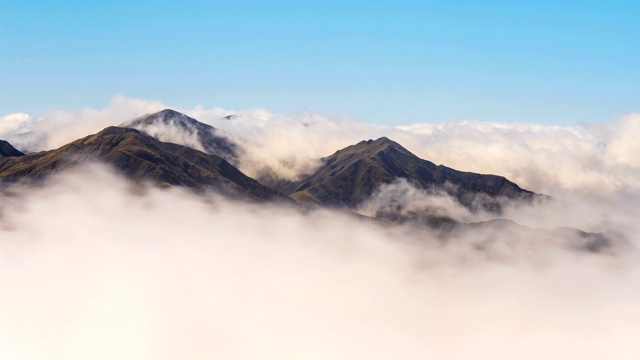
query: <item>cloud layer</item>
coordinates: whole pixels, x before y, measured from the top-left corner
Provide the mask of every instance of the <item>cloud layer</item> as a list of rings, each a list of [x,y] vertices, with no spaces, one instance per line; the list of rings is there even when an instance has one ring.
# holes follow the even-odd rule
[[[536,359],[545,358],[634,359],[640,351],[640,270],[637,265],[640,203],[640,114],[629,114],[614,123],[577,125],[566,127],[462,121],[389,127],[311,113],[275,114],[263,109],[173,108],[222,130],[243,144],[240,168],[249,175],[275,174],[284,179],[294,179],[317,166],[319,158],[364,139],[388,136],[420,157],[461,170],[503,175],[527,189],[552,195],[554,201],[525,206],[506,206],[503,216],[530,227],[546,229],[569,226],[592,232],[606,232],[627,240],[627,245],[599,255],[575,250],[563,235],[550,235],[549,231],[501,231],[496,226],[456,236],[444,245],[428,232],[392,227],[329,211],[298,212],[292,209],[241,204],[214,197],[196,197],[179,189],[138,191],[103,167],[88,167],[61,176],[49,186],[0,197],[0,358],[96,359],[271,358],[352,359],[357,358]],[[105,109],[58,110],[39,115],[9,114],[0,119],[0,136],[22,150],[40,150],[58,147],[83,136],[168,107],[158,102],[116,96]],[[466,222],[492,219],[488,214],[470,212],[436,189],[427,192],[400,181],[379,189],[359,210],[369,215],[391,206],[406,212],[437,208],[443,214]],[[188,143],[192,139],[171,134],[176,141]]]
[[[216,197],[196,197],[179,189],[132,191],[128,183],[101,167],[89,167],[60,177],[50,186],[3,199],[0,244],[0,350],[6,359],[46,358],[51,359],[202,359],[206,358],[329,359],[447,358],[538,359],[542,358],[631,359],[638,354],[639,283],[635,255],[601,255],[578,252],[534,238],[513,238],[514,233],[475,234],[494,238],[494,246],[485,252],[477,249],[474,237],[456,239],[444,247],[427,233],[385,227],[326,210],[303,214],[289,208],[265,207],[226,201]]]

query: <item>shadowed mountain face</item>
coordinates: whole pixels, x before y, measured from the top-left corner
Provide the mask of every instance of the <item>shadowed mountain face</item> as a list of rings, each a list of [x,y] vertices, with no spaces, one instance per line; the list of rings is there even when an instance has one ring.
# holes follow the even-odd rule
[[[475,210],[480,207],[490,211],[500,212],[500,200],[532,200],[536,194],[522,189],[512,182],[501,176],[479,174],[459,171],[421,159],[396,143],[384,137],[377,140],[364,141],[341,150],[323,160],[324,164],[316,173],[305,180],[287,189],[293,198],[300,203],[339,207],[354,208],[371,196],[373,192],[383,184],[388,184],[399,178],[405,178],[415,185],[428,190],[436,187],[455,197],[460,203],[471,210]]]
[[[28,184],[38,183],[46,179],[51,173],[63,170],[89,160],[102,162],[113,166],[134,181],[149,181],[163,187],[173,185],[189,187],[198,190],[215,189],[227,194],[253,200],[282,199],[291,201],[286,196],[259,183],[255,180],[245,175],[221,157],[176,144],[162,142],[150,136],[133,129],[116,127],[108,127],[99,133],[77,140],[58,149],[16,157],[0,157],[0,182],[18,182]]]
[[[3,157],[16,157],[23,156],[24,154],[13,147],[9,142],[2,140],[0,140],[0,156]]]
[[[226,137],[223,132],[209,125],[200,122],[182,113],[170,109],[166,109],[159,112],[141,117],[119,126],[137,129],[161,141],[176,143],[194,148],[223,158],[235,166],[238,166],[238,152],[237,145]]]

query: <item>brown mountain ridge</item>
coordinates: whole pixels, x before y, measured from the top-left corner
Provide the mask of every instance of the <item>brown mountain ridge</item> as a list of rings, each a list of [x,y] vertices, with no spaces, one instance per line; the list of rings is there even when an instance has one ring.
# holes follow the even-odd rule
[[[252,200],[290,200],[287,196],[263,185],[243,173],[221,157],[203,152],[184,146],[160,141],[135,129],[116,127],[108,127],[100,132],[80,139],[54,150],[29,154],[17,157],[0,156],[0,184],[5,183],[37,184],[46,180],[50,175],[81,164],[88,161],[96,161],[110,165],[129,178],[137,182],[146,181],[162,187],[171,186],[181,186],[194,189],[198,191],[212,189],[234,196]]]
[[[283,190],[300,203],[336,207],[354,208],[370,197],[381,185],[390,183],[399,178],[404,178],[417,187],[428,190],[436,188],[444,191],[453,196],[463,205],[473,210],[480,208],[499,213],[503,201],[521,201],[528,202],[538,196],[501,176],[480,174],[460,171],[419,158],[397,143],[385,137],[374,140],[362,141],[357,144],[347,147],[323,159],[324,165],[313,174],[298,183],[290,185]]]

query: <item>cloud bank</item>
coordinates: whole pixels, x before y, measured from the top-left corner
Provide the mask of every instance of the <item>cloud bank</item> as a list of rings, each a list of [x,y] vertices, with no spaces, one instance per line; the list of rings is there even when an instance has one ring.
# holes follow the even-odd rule
[[[640,284],[636,250],[620,254],[594,254],[578,252],[541,238],[519,238],[513,233],[487,232],[441,244],[428,233],[386,226],[328,211],[299,212],[288,208],[266,207],[227,201],[214,196],[198,197],[180,189],[134,191],[127,182],[102,167],[92,166],[59,176],[49,186],[3,198],[0,204],[0,353],[6,359],[46,358],[51,359],[202,359],[214,357],[233,359],[369,359],[480,358],[503,359],[577,358],[584,359],[634,359],[638,353]],[[493,246],[479,251],[476,238],[492,237]]]
[[[624,115],[615,123],[556,126],[463,121],[395,126],[370,125],[351,119],[310,113],[276,114],[264,109],[239,110],[171,107],[159,102],[116,96],[105,109],[57,110],[38,115],[10,114],[0,119],[0,136],[22,150],[47,150],[134,118],[170,107],[226,132],[242,144],[240,168],[250,176],[273,174],[282,179],[296,179],[317,166],[319,158],[360,140],[388,136],[420,157],[461,170],[502,175],[527,189],[552,195],[554,200],[529,206],[505,206],[503,216],[532,228],[549,229],[569,226],[592,232],[607,232],[627,241],[626,245],[598,255],[576,250],[564,235],[549,235],[549,231],[500,231],[498,226],[483,228],[474,233],[461,234],[444,244],[428,232],[387,226],[328,211],[299,212],[273,206],[265,208],[208,197],[196,197],[179,189],[138,191],[103,167],[90,167],[63,175],[47,187],[0,196],[0,358],[96,359],[273,358],[352,359],[356,358],[537,359],[543,358],[634,359],[640,351],[640,273],[638,263],[640,196],[640,114]],[[435,208],[443,214],[467,222],[490,220],[490,215],[470,212],[436,189],[427,192],[402,181],[382,187],[359,210],[368,215],[390,206],[409,212]],[[169,134],[178,142],[188,143],[192,138]]]

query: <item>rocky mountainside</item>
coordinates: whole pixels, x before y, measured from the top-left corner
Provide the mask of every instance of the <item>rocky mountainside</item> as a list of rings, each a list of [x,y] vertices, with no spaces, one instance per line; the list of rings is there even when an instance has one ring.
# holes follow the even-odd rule
[[[291,201],[287,196],[265,186],[245,175],[223,158],[187,147],[171,143],[162,142],[135,129],[116,127],[109,127],[98,133],[78,140],[57,149],[15,157],[0,157],[0,183],[11,183],[36,184],[42,182],[52,173],[59,172],[87,161],[95,161],[111,165],[135,182],[147,181],[163,187],[175,185],[199,190],[214,189],[230,195],[251,200],[280,200]]]
[[[211,126],[198,121],[182,113],[170,109],[166,109],[159,112],[147,115],[122,124],[119,126],[137,129],[159,140],[166,142],[170,142],[188,146],[207,153],[219,156],[235,166],[238,166],[238,145],[231,140],[224,132]]]
[[[514,183],[501,176],[479,174],[460,171],[430,162],[419,158],[395,142],[384,137],[374,141],[370,140],[361,142],[338,151],[332,155],[323,159],[324,165],[308,178],[283,190],[288,193],[297,201],[304,204],[314,204],[324,206],[354,208],[367,199],[382,185],[390,183],[399,178],[404,178],[414,185],[427,190],[437,188],[453,196],[463,205],[472,210],[479,208],[500,213],[501,201],[531,201],[537,194],[523,189]]]

